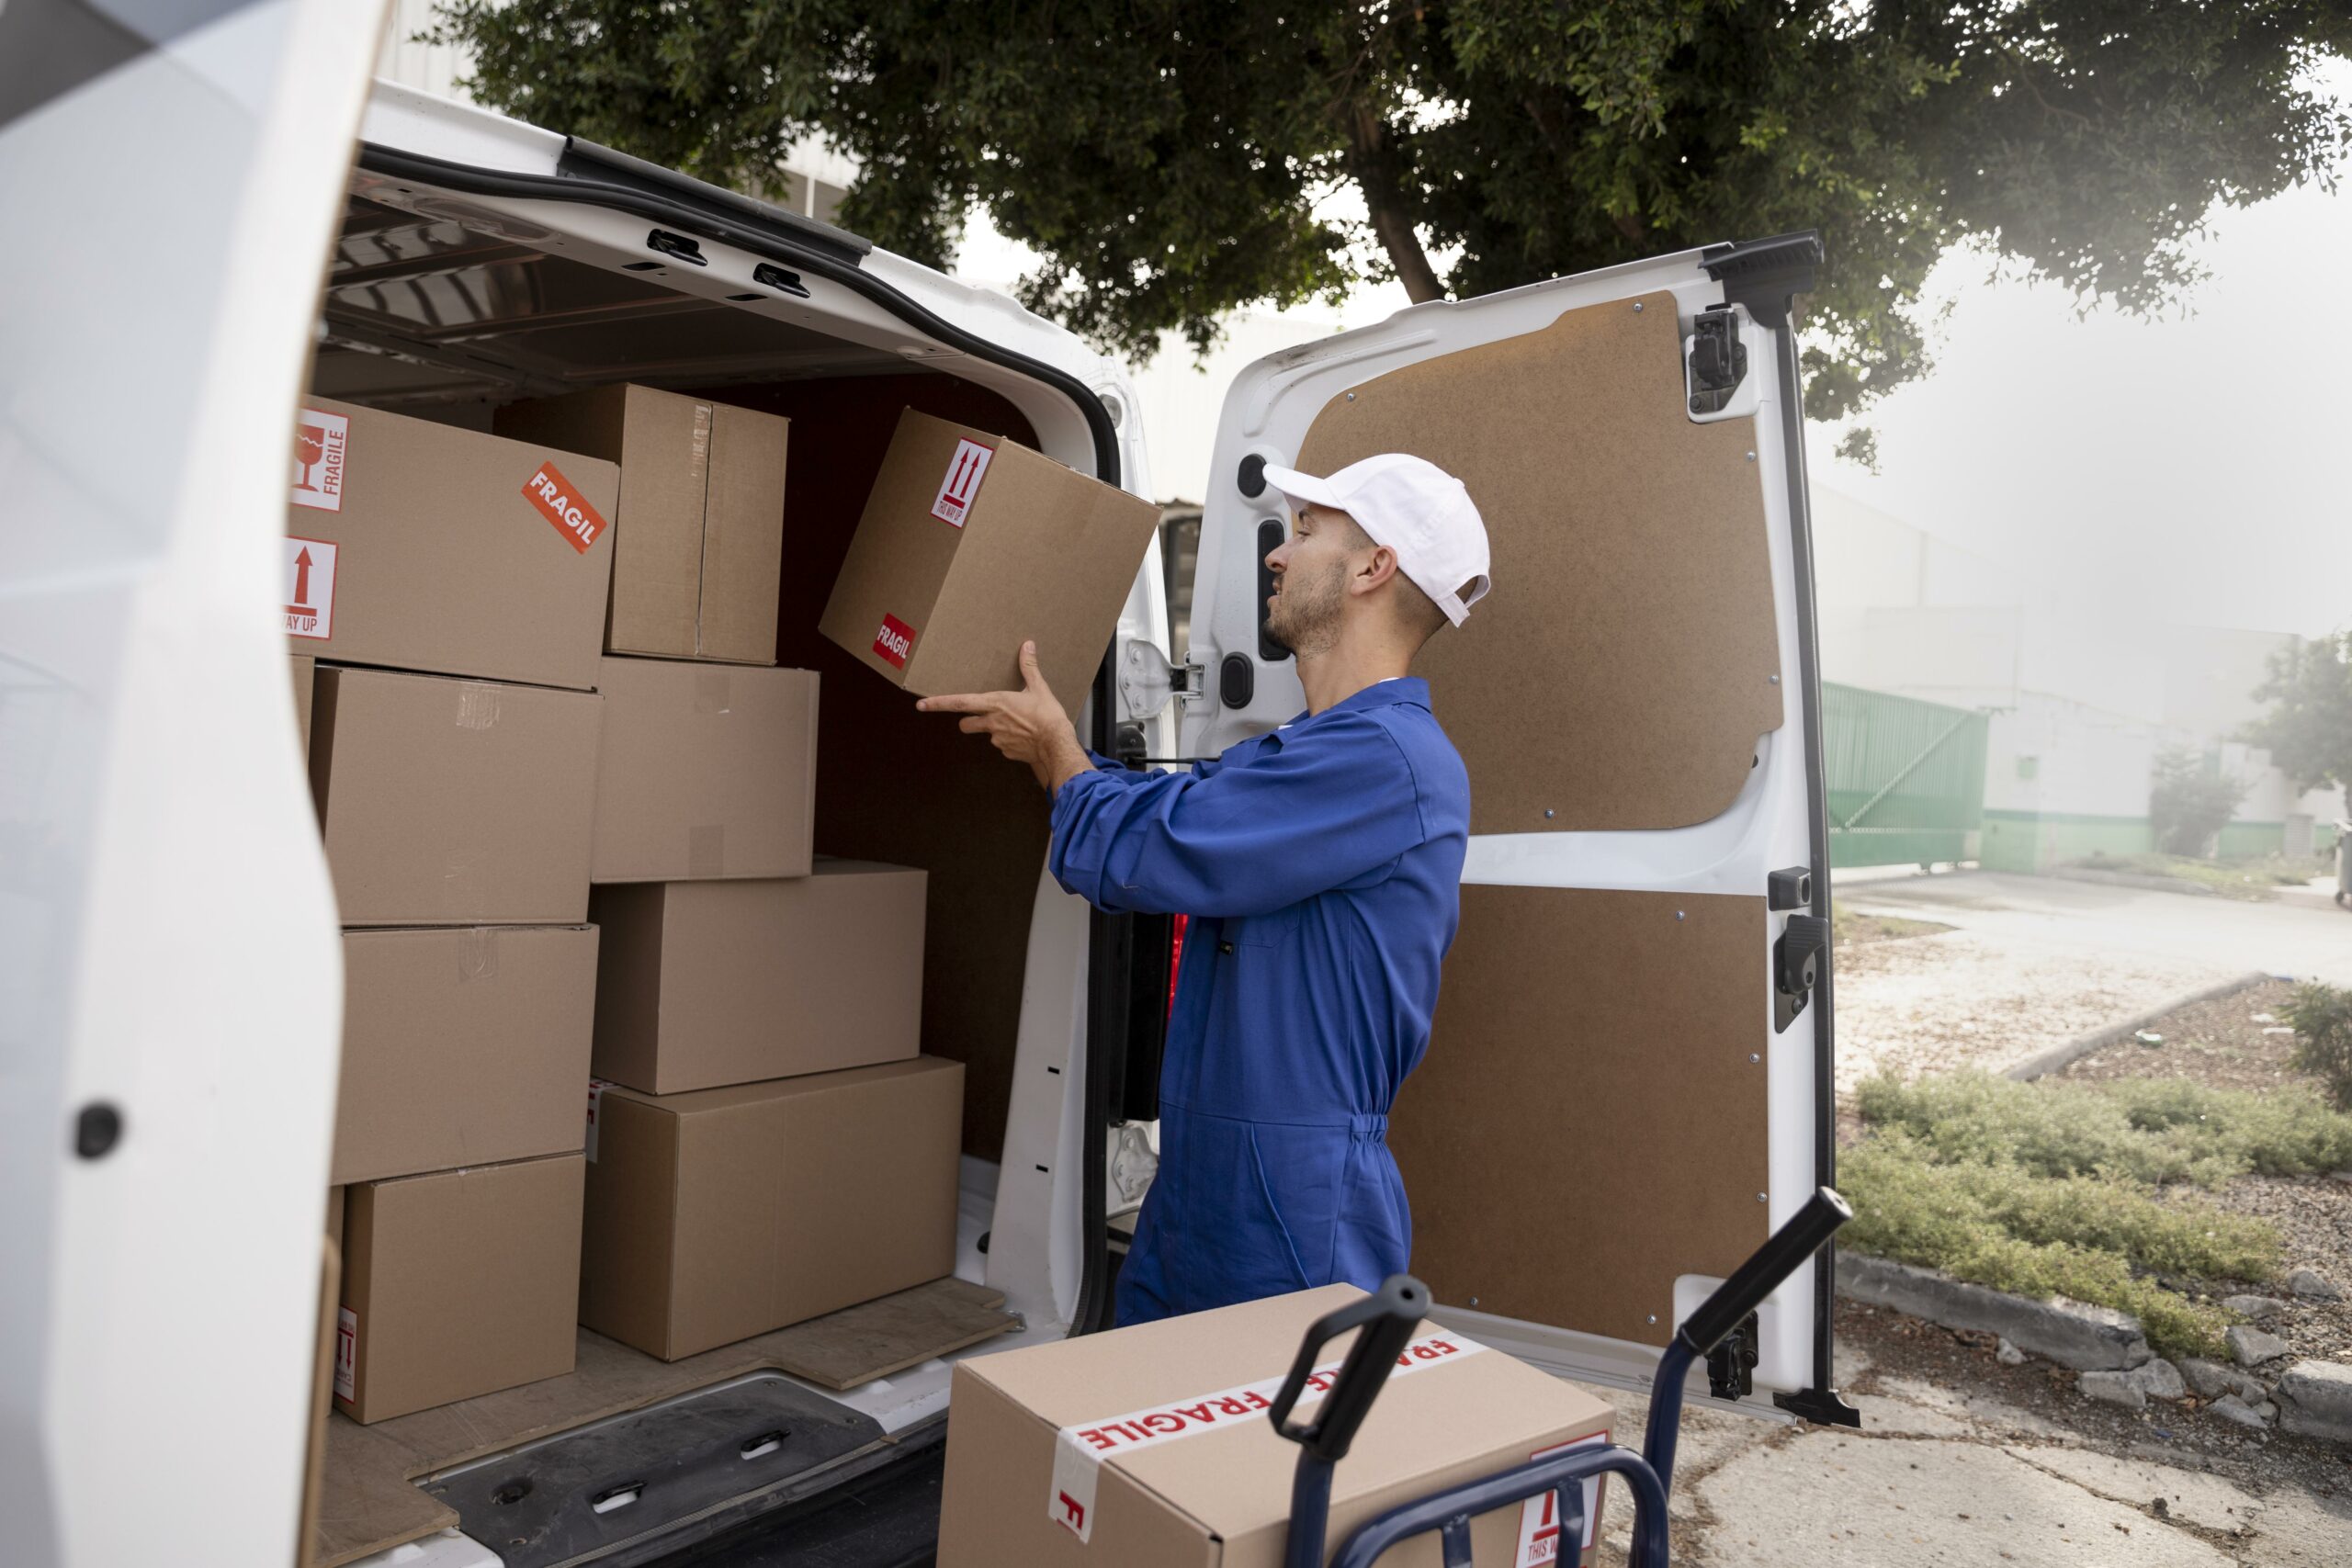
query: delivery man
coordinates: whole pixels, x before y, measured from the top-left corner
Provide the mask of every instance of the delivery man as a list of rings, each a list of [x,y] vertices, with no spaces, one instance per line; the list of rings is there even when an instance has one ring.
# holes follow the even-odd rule
[[[1470,805],[1465,768],[1432,713],[1427,683],[1406,673],[1413,655],[1441,626],[1460,624],[1488,587],[1488,547],[1481,517],[1458,479],[1415,457],[1386,453],[1317,478],[1273,466],[1264,471],[1295,513],[1292,536],[1270,555],[1269,634],[1295,653],[1307,711],[1184,773],[1132,772],[1087,752],[1038,671],[1033,643],[1022,648],[1023,691],[925,698],[923,711],[966,714],[961,726],[1031,768],[1052,796],[1050,868],[1062,886],[1105,909],[1191,916],[1161,1075],[1160,1163],[1117,1288],[1117,1321],[1127,1325],[1343,1280],[1369,1289],[1408,1266],[1411,1224],[1401,1178],[1384,1140],[1391,1103],[1426,1048],[1443,958],[1457,928]]]

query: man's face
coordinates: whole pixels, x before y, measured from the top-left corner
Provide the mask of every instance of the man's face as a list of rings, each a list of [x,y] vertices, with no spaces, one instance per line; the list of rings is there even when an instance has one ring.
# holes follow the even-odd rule
[[[1366,542],[1346,513],[1313,505],[1300,507],[1290,537],[1265,558],[1274,576],[1275,588],[1268,602],[1267,633],[1274,642],[1296,654],[1312,655],[1336,641],[1346,598],[1346,585]]]

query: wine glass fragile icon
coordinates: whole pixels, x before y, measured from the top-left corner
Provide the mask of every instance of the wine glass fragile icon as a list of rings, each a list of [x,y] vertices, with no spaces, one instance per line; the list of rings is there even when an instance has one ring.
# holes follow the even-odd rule
[[[314,491],[320,488],[311,480],[311,475],[325,454],[328,433],[322,426],[304,424],[298,427],[297,437],[298,472],[297,482],[299,488]]]

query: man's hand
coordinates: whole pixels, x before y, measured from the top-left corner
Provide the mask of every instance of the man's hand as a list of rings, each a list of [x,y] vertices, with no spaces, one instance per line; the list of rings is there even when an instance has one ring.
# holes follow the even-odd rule
[[[988,735],[995,748],[1010,759],[1028,764],[1043,788],[1052,795],[1066,782],[1093,766],[1060,705],[1040,674],[1035,642],[1023,642],[1018,657],[1024,687],[1020,691],[935,696],[920,700],[918,711],[965,714],[959,727],[965,733]]]

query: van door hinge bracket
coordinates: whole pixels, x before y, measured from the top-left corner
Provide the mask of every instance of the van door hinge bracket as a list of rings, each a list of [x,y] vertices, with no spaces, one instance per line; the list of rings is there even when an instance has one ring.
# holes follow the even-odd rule
[[[1206,694],[1205,667],[1196,663],[1173,664],[1157,644],[1138,638],[1127,643],[1119,664],[1119,688],[1130,719],[1146,720],[1159,715],[1171,699],[1181,703],[1195,701]]]
[[[1737,1329],[1724,1338],[1707,1357],[1709,1392],[1713,1398],[1735,1401],[1752,1394],[1754,1389],[1753,1375],[1760,1356],[1758,1315],[1751,1311]]]
[[[1775,1033],[1784,1032],[1807,1005],[1827,945],[1829,931],[1827,921],[1808,914],[1791,914],[1774,948]]]
[[[1695,318],[1686,354],[1690,412],[1695,415],[1716,413],[1727,405],[1747,374],[1747,351],[1740,337],[1738,313],[1728,306],[1704,310]]]

